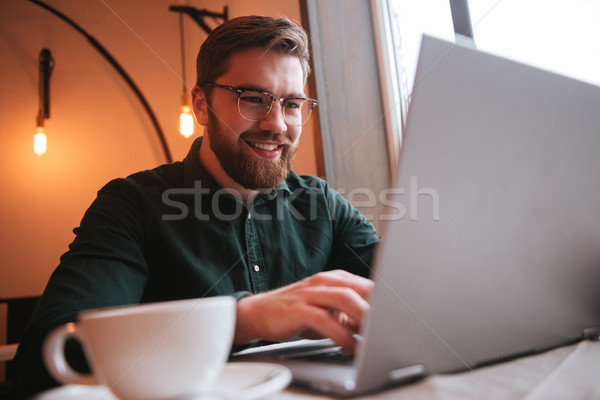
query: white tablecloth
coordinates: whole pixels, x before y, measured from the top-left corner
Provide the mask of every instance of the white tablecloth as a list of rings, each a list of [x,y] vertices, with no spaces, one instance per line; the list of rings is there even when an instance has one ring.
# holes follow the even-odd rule
[[[376,394],[355,398],[363,400],[370,399],[374,400],[433,399],[476,399],[480,400],[491,399],[523,399],[527,400],[578,399],[600,399],[600,342],[584,341],[575,345],[558,348],[548,352],[464,373],[447,375],[434,375],[413,384],[391,389]],[[328,399],[332,397],[316,395],[296,388],[291,388],[272,396],[268,400],[319,399]]]

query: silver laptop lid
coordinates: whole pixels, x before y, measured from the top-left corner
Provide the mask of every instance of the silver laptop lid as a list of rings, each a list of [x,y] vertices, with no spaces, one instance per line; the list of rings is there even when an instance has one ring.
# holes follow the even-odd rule
[[[424,36],[396,185],[386,198],[391,205],[374,275],[377,284],[372,299],[372,309],[365,327],[366,343],[361,347],[359,381],[367,382],[405,365],[424,363],[429,373],[459,370],[489,361],[559,345],[580,338],[585,327],[600,326],[600,100],[600,88],[522,64]]]

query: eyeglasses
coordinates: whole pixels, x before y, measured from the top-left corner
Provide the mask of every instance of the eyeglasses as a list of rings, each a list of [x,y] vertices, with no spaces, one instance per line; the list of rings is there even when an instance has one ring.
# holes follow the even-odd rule
[[[301,97],[279,98],[268,92],[254,89],[242,88],[236,88],[231,86],[216,84],[205,83],[198,86],[202,86],[225,89],[236,93],[238,97],[238,110],[241,116],[246,119],[252,121],[258,121],[264,119],[270,112],[275,101],[279,101],[281,105],[284,121],[290,126],[302,126],[309,118],[313,110],[317,108],[318,103],[317,100]]]

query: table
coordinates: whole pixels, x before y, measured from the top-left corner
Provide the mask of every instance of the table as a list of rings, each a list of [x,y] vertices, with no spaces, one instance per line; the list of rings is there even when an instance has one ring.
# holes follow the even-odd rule
[[[443,375],[433,375],[413,384],[393,388],[377,393],[353,398],[353,400],[469,400],[499,400],[520,399],[529,400],[600,399],[600,341],[584,341],[574,345],[561,347],[544,353],[462,373]],[[262,399],[267,400],[324,400],[335,398],[317,394],[293,387],[289,387]],[[105,388],[86,400],[107,399],[114,399]],[[48,396],[51,392],[46,392],[35,399],[66,400],[62,397]]]
[[[559,400],[570,399],[600,399],[600,341],[584,341],[574,345],[562,347],[543,353],[467,372],[448,375],[434,375],[413,384],[390,389],[379,393],[353,398],[357,400],[395,400],[476,399],[480,400],[491,399]],[[291,387],[282,392],[271,396],[267,400],[332,399],[332,397],[319,395]]]

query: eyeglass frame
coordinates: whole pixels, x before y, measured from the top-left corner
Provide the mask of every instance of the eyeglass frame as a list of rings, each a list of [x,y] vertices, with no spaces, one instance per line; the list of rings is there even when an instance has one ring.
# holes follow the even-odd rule
[[[237,87],[235,87],[228,85],[224,85],[213,83],[201,83],[197,86],[203,87],[222,88],[236,93],[238,101],[238,111],[241,117],[250,121],[259,121],[267,117],[272,109],[275,101],[279,101],[281,105],[283,118],[287,125],[297,127],[302,126],[309,120],[312,113],[318,106],[318,101],[314,99],[305,97],[292,97],[280,98],[269,92],[257,89]],[[258,119],[252,119],[243,115],[240,109],[240,100],[242,93],[250,91],[265,95],[271,98],[268,110],[262,118]],[[310,103],[310,112],[305,121],[298,125],[288,124],[285,113],[285,100],[301,100]]]

